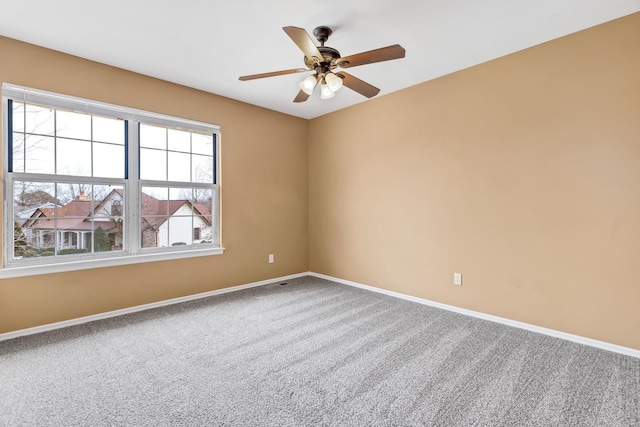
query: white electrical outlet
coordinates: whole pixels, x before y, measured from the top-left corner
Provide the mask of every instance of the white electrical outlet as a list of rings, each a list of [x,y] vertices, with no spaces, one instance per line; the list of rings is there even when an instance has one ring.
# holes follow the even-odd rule
[[[269,263],[273,263],[275,262],[274,259],[274,254],[269,254],[268,259]]]
[[[454,273],[454,280],[453,278],[454,285],[462,286],[462,274],[460,273]]]

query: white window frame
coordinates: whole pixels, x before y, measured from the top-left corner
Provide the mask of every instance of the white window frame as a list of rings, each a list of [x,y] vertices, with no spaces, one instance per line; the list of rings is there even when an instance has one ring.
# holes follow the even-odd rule
[[[221,244],[220,161],[221,135],[220,126],[211,124],[69,96],[2,83],[3,195],[3,264],[0,270],[0,279],[130,264],[223,254],[224,250]],[[53,182],[83,182],[100,184],[109,183],[127,188],[124,192],[125,249],[121,251],[103,252],[51,258],[47,257],[13,260],[14,237],[12,233],[14,216],[13,189],[14,173],[8,172],[8,100],[30,103],[126,120],[128,121],[128,178],[119,179],[19,173],[20,179]],[[161,184],[170,187],[202,188],[213,189],[212,224],[212,244],[174,246],[165,248],[142,248],[140,229],[141,219],[141,192],[143,186]],[[138,123],[149,124],[213,134],[215,138],[214,165],[214,185],[206,184],[165,181],[147,181],[139,179],[139,148]]]

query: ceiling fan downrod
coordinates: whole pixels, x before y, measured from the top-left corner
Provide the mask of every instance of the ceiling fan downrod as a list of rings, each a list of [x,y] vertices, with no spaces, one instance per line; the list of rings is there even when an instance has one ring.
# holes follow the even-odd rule
[[[314,28],[313,33],[317,40],[321,43],[321,47],[324,47],[324,42],[328,41],[329,37],[332,33],[332,31],[329,27],[323,26],[319,26],[319,27]]]

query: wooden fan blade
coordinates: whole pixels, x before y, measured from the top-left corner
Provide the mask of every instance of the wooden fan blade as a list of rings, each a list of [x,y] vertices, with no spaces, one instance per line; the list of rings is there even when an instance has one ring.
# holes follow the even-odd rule
[[[368,98],[376,96],[380,91],[380,89],[365,82],[345,72],[342,71],[335,74],[343,79],[343,85],[355,91]]]
[[[293,102],[297,103],[304,102],[311,96],[307,94],[307,93],[301,90],[300,90],[296,97],[294,98]]]
[[[288,27],[283,27],[283,29],[296,45],[301,49],[304,54],[310,61],[315,62],[323,62],[323,57],[316,46],[311,38],[305,30],[301,28],[290,26],[286,26]]]
[[[403,58],[405,57],[405,49],[397,44],[395,45],[389,46],[337,59],[335,62],[340,67],[345,68],[385,61]]]
[[[298,73],[308,71],[312,71],[303,67],[298,69],[294,69],[278,71],[259,74],[250,75],[244,76],[239,77],[239,80],[244,81],[263,78],[276,76],[283,75]]]

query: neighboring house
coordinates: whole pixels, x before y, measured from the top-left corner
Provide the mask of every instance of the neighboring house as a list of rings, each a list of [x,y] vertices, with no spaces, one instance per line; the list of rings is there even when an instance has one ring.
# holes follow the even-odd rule
[[[91,196],[82,193],[70,202],[57,208],[38,208],[22,226],[28,243],[37,249],[51,248],[58,252],[65,249],[91,250],[91,244],[92,231],[100,227],[108,234],[113,249],[118,249],[122,247],[121,235],[118,231],[118,221],[116,217],[111,215],[111,209],[117,210],[117,206],[121,204],[122,196],[114,190],[101,202],[96,205]]]
[[[51,248],[58,252],[65,249],[71,249],[91,251],[92,240],[92,231],[102,227],[111,242],[111,250],[119,250],[123,248],[122,237],[123,195],[121,190],[112,190],[102,201],[94,201],[91,196],[82,193],[72,201],[58,208],[43,207],[37,208],[29,218],[22,225],[28,243],[38,249]],[[187,200],[160,200],[143,193],[142,206],[142,248],[160,247],[181,244],[199,243],[211,235],[211,209],[206,209],[207,204],[193,204]]]
[[[25,209],[15,213],[16,221],[17,219],[19,226],[23,226],[26,221],[35,213],[37,209],[44,208],[54,208],[60,206],[52,202],[48,202],[32,207],[22,208]]]
[[[29,242],[33,241],[32,230],[28,228],[23,228],[26,222],[32,217],[34,213],[40,209],[51,209],[61,206],[54,204],[56,203],[49,202],[33,207],[28,207],[21,211],[15,213],[15,222],[21,227],[26,241]]]
[[[188,244],[211,240],[211,209],[208,205],[199,203],[193,204],[187,200],[159,200],[142,192],[142,248],[173,246],[177,244]]]

